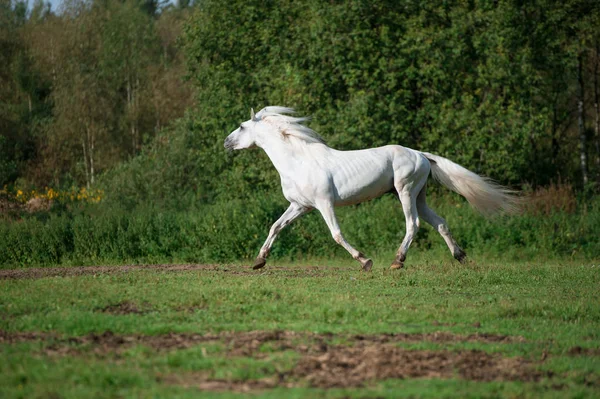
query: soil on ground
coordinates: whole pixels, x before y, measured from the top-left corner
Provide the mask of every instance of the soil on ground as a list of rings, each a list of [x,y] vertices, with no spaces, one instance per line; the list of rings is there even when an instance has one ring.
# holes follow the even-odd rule
[[[425,341],[438,343],[471,342],[496,343],[523,342],[522,338],[488,334],[458,335],[446,332],[411,334],[345,335],[286,331],[223,332],[218,334],[172,333],[152,336],[138,335],[120,335],[109,332],[64,338],[52,333],[32,332],[13,332],[0,331],[0,343],[12,343],[28,341],[44,341],[42,352],[49,356],[77,356],[92,353],[99,357],[116,356],[134,345],[144,345],[159,351],[182,349],[209,343],[223,343],[225,357],[251,357],[261,359],[271,356],[274,352],[293,351],[300,355],[299,361],[289,370],[283,371],[272,377],[256,380],[235,381],[216,379],[207,372],[182,373],[158,375],[157,379],[164,383],[217,391],[249,391],[279,387],[307,386],[325,388],[360,387],[387,379],[422,378],[458,378],[477,381],[536,381],[549,376],[548,372],[537,371],[533,362],[517,357],[505,357],[500,354],[491,354],[478,350],[416,350],[399,347],[399,343],[412,343]],[[268,351],[260,350],[268,343]]]
[[[315,266],[297,267],[292,268],[279,266],[270,266],[260,271],[253,270],[249,267],[215,265],[207,264],[182,264],[178,265],[168,264],[154,264],[152,265],[97,266],[52,267],[34,268],[8,269],[0,270],[0,280],[7,279],[35,279],[51,277],[72,277],[92,275],[128,273],[128,272],[145,271],[170,272],[195,271],[193,270],[227,273],[234,275],[255,275],[272,271],[285,271],[285,277],[319,277],[324,275],[325,270],[344,269],[335,267],[319,267]]]

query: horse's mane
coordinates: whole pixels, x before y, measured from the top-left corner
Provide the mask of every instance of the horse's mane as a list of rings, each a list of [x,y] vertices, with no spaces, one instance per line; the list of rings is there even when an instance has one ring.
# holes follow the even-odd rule
[[[280,106],[267,106],[258,112],[255,116],[255,121],[264,121],[268,122],[274,126],[284,138],[296,138],[308,143],[320,143],[325,144],[324,139],[317,133],[311,129],[303,125],[302,123],[310,119],[309,117],[294,117],[284,114],[291,114],[295,113],[294,109]]]

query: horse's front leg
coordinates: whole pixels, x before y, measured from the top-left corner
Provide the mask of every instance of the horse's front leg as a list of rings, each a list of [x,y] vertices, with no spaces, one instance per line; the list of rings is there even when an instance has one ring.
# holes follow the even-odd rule
[[[277,221],[271,227],[269,234],[258,255],[253,266],[253,269],[261,269],[266,263],[266,259],[275,240],[280,231],[294,220],[311,209],[292,202],[287,209]]]
[[[359,261],[364,271],[370,271],[373,264],[372,260],[365,257],[365,255],[353,248],[344,238],[339,227],[335,213],[333,203],[328,201],[324,201],[317,204],[317,208],[322,215],[329,229],[334,240],[350,253],[355,260]]]

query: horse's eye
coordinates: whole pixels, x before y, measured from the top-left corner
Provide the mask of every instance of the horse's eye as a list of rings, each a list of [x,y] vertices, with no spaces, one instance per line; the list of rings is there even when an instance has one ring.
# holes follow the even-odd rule
[[[243,130],[244,128],[241,124],[240,126],[240,130]]]

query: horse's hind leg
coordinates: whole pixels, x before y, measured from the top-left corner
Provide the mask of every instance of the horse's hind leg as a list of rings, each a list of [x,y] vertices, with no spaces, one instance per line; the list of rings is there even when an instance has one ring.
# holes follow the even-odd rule
[[[426,185],[420,192],[417,198],[417,206],[419,214],[424,220],[435,228],[443,238],[455,259],[462,263],[466,259],[466,254],[458,245],[452,236],[445,220],[439,216],[430,208],[428,206],[426,202]]]
[[[334,240],[351,254],[351,256],[361,264],[363,270],[367,272],[371,270],[373,264],[372,260],[365,257],[365,255],[353,248],[345,239],[342,234],[335,215],[333,203],[324,201],[317,204],[317,208],[321,213],[329,229]]]
[[[269,234],[258,255],[253,266],[253,269],[261,269],[266,263],[266,259],[273,243],[280,231],[294,220],[311,209],[302,206],[292,202],[290,205],[280,218],[272,225]]]
[[[402,268],[409,248],[419,228],[419,220],[417,210],[415,193],[409,188],[401,188],[397,187],[398,192],[405,216],[406,222],[406,233],[395,259],[390,268],[393,269],[398,269]]]

